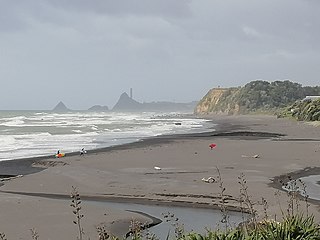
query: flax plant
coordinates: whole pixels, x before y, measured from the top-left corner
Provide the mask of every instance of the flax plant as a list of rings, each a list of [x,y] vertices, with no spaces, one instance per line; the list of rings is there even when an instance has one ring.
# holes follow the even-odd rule
[[[306,215],[309,216],[309,210],[310,204],[308,200],[309,200],[309,195],[307,193],[307,188],[305,183],[300,179],[299,180],[300,184],[301,182],[302,188],[301,193],[303,197],[305,204],[306,211]]]
[[[216,167],[218,175],[217,178],[217,182],[219,186],[220,191],[219,195],[220,199],[220,203],[219,205],[222,217],[221,222],[222,223],[225,225],[225,231],[227,231],[229,227],[229,216],[226,204],[227,203],[226,198],[227,200],[227,197],[225,193],[226,189],[223,184],[223,183],[220,171],[218,167]]]
[[[98,226],[97,225],[96,229],[98,233],[98,240],[106,240],[111,239],[111,235],[109,233],[106,229],[105,225],[102,224]]]
[[[185,235],[185,232],[184,225],[179,222],[179,218],[174,215],[173,213],[167,212],[162,214],[165,220],[165,221],[170,223],[174,229],[175,236],[177,240],[184,239]],[[168,232],[167,236],[167,240],[169,238],[170,232]]]
[[[133,219],[134,220],[131,220],[129,228],[129,234],[130,232],[129,236],[130,236],[132,240],[137,240],[141,239],[142,235],[143,226],[142,226],[141,222],[138,221]]]
[[[261,201],[262,207],[263,205],[264,220],[268,220],[269,218],[267,210],[268,210],[268,203],[266,199],[262,197]]]
[[[5,233],[0,233],[0,240],[7,240]]]
[[[33,229],[30,229],[32,238],[34,240],[38,240],[39,239],[39,235],[35,228],[31,228]]]
[[[242,173],[238,178],[238,182],[240,185],[240,200],[246,207],[248,209],[251,216],[251,222],[252,220],[255,225],[257,223],[256,214],[256,210],[254,209],[254,205],[248,192],[247,180],[246,179],[244,174]]]
[[[70,206],[73,208],[73,213],[75,216],[76,220],[73,221],[74,224],[77,225],[78,229],[78,234],[80,235],[76,238],[79,240],[83,240],[83,235],[85,234],[81,224],[81,220],[84,216],[81,212],[81,201],[79,192],[78,192],[76,187],[72,186],[71,199],[72,199],[71,202],[72,202]]]

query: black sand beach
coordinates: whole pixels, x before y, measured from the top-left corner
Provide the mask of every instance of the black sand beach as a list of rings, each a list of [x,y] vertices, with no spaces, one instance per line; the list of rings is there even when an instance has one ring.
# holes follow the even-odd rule
[[[228,197],[228,207],[233,210],[240,209],[237,200],[239,195],[238,176],[244,174],[248,183],[248,188],[258,212],[262,212],[262,207],[258,204],[262,196],[268,200],[270,215],[279,214],[279,202],[283,205],[287,204],[286,193],[280,190],[280,194],[275,194],[279,189],[279,180],[289,173],[293,178],[319,173],[320,145],[320,129],[302,122],[297,122],[285,119],[277,119],[273,116],[209,116],[217,125],[215,132],[158,137],[124,145],[90,151],[84,157],[75,152],[57,160],[53,156],[0,162],[0,175],[24,175],[21,177],[2,182],[0,208],[3,218],[0,222],[3,232],[12,239],[16,239],[31,228],[36,227],[43,236],[56,236],[55,228],[59,229],[59,237],[64,238],[75,236],[75,231],[71,226],[73,216],[66,201],[61,201],[69,196],[72,186],[76,186],[83,199],[93,199],[190,206],[216,208],[219,204],[219,188],[217,183],[207,184],[200,179],[211,176],[217,179],[217,167],[220,171]],[[103,222],[111,228],[112,222],[126,222],[133,217],[152,224],[153,220],[140,214],[108,210],[108,216],[100,214],[106,210],[91,206],[87,211],[88,215],[85,225],[89,235],[95,236],[96,232],[95,226]],[[317,202],[312,202],[311,209],[317,220],[320,220]],[[212,150],[207,146],[213,142],[218,146]],[[127,225],[119,224],[124,232]],[[21,234],[16,231],[16,226],[20,226]],[[43,219],[50,219],[51,227]],[[155,170],[155,166],[159,166],[162,170]],[[28,223],[22,221],[28,217]]]

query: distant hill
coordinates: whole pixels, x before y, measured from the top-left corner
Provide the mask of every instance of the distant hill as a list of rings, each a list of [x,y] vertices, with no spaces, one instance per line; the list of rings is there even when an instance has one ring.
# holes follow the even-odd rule
[[[122,93],[118,101],[115,105],[112,110],[115,111],[136,111],[141,109],[142,105],[142,104],[129,97],[127,93],[125,92],[123,93]]]
[[[90,111],[101,112],[105,112],[109,111],[109,108],[107,106],[95,105],[91,107],[87,110]]]
[[[58,112],[66,112],[71,111],[71,110],[67,108],[65,104],[61,101],[53,108],[53,110],[51,111]]]
[[[157,102],[143,103],[143,108],[141,108],[145,111],[188,111],[193,112],[193,111],[196,106],[198,102],[196,101],[191,102],[187,103],[179,103],[162,101],[161,102]]]
[[[164,102],[141,103],[129,97],[128,94],[124,92],[120,97],[118,101],[115,105],[112,110],[115,111],[188,111],[192,112],[195,107],[197,103],[197,102],[184,103]]]
[[[255,112],[273,112],[292,104],[296,101],[304,98],[308,95],[320,95],[320,86],[311,87],[309,86],[304,87],[300,84],[289,81],[277,81],[271,82],[259,80],[250,82],[243,87],[225,88],[213,88],[201,99],[195,109],[195,113],[200,114],[216,113],[229,114],[243,114]]]

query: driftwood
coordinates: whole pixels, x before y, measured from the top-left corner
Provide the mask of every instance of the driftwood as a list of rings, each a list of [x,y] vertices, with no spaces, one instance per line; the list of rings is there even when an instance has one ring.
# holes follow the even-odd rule
[[[241,157],[246,158],[260,158],[260,155],[256,154],[256,155],[249,156],[245,155],[241,155]]]
[[[215,181],[216,180],[212,177],[207,177],[209,178],[204,178],[200,179],[204,182],[209,183],[214,183]]]
[[[0,182],[7,181],[18,178],[23,177],[23,175],[18,175],[9,177],[0,178]]]

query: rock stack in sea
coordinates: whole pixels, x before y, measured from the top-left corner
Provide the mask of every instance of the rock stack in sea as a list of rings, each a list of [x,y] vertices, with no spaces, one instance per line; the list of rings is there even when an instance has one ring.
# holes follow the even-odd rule
[[[61,101],[53,108],[53,110],[51,111],[56,112],[65,112],[72,111],[68,108],[67,108],[65,104]]]

